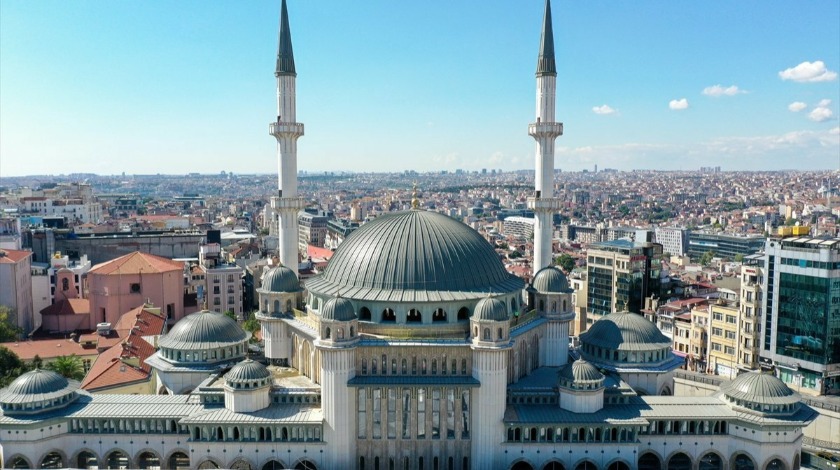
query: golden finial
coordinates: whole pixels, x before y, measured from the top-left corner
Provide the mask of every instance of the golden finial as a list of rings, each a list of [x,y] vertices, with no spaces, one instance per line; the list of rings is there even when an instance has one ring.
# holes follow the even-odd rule
[[[412,209],[419,209],[419,201],[417,197],[417,184],[416,180],[413,184],[412,205]]]

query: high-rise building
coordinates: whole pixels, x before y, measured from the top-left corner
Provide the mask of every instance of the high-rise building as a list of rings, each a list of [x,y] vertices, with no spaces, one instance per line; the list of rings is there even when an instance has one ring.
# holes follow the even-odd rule
[[[9,320],[13,326],[19,327],[23,334],[28,334],[37,326],[33,309],[31,265],[32,261],[32,252],[16,250],[0,249],[0,305],[7,306],[12,310]]]
[[[757,253],[764,247],[765,238],[758,236],[742,236],[719,233],[696,231],[689,233],[687,254],[693,259],[697,259],[707,252],[711,252],[717,257],[733,260],[738,255],[745,256]]]
[[[661,244],[663,248],[663,252],[673,255],[682,256],[687,252],[688,246],[688,236],[689,232],[687,229],[678,227],[657,227],[655,230],[655,242]]]
[[[647,297],[660,297],[661,283],[660,279],[662,246],[657,243],[631,241],[626,238],[612,241],[592,244],[587,252],[587,325],[612,312],[628,310],[639,314]]]
[[[840,238],[792,238],[767,240],[765,250],[763,317],[762,345],[760,353],[763,364],[775,367],[784,382],[803,392],[815,394],[840,393]]]
[[[306,253],[308,244],[319,247],[324,247],[326,240],[328,229],[328,224],[329,218],[325,215],[317,215],[302,211],[298,216],[299,237],[298,246],[300,253]]]

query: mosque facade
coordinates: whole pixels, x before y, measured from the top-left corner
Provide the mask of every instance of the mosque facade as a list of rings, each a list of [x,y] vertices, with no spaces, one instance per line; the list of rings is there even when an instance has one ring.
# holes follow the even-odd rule
[[[154,371],[159,395],[108,395],[87,393],[75,382],[43,369],[26,373],[0,392],[0,456],[3,468],[170,468],[430,470],[504,469],[573,470],[676,469],[789,470],[798,468],[803,429],[814,419],[814,411],[780,380],[769,374],[744,373],[707,398],[674,396],[674,372],[683,362],[671,351],[671,343],[652,323],[633,313],[617,312],[602,317],[580,339],[580,347],[570,348],[569,327],[573,319],[572,290],[564,273],[551,265],[541,267],[528,285],[505,269],[492,247],[470,227],[441,214],[423,210],[415,199],[412,210],[383,215],[360,227],[339,246],[325,271],[300,286],[292,244],[283,238],[293,223],[283,215],[299,204],[292,179],[281,176],[276,205],[283,263],[264,272],[257,315],[264,344],[265,364],[248,358],[250,335],[224,314],[205,311],[186,316],[158,341],[158,351],[147,361]],[[281,114],[270,130],[278,141],[280,165],[296,156],[294,142],[304,131],[294,119],[294,66],[286,5],[283,1],[277,75]],[[538,161],[563,129],[554,120],[554,59],[550,7],[547,1],[538,69],[538,108],[548,109],[528,131],[538,140]],[[553,203],[550,195],[535,194],[532,204],[549,214]]]

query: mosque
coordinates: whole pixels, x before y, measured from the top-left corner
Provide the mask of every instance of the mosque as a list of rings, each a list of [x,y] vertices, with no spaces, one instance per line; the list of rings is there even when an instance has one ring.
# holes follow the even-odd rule
[[[563,272],[551,265],[551,214],[560,202],[552,198],[554,141],[563,131],[554,116],[556,74],[550,3],[546,1],[537,71],[537,115],[528,132],[537,142],[535,196],[528,202],[536,212],[534,279],[529,285],[506,271],[491,246],[476,231],[442,214],[423,210],[415,199],[412,210],[384,215],[360,227],[339,246],[325,272],[300,284],[297,274],[297,213],[303,205],[296,186],[296,142],[305,129],[295,119],[295,69],[286,3],[282,3],[277,68],[278,114],[269,131],[277,140],[280,175],[271,207],[278,218],[280,265],[263,273],[258,313],[268,366],[248,358],[249,335],[225,315],[206,311],[188,315],[158,340],[158,351],[148,361],[160,390],[158,396],[88,394],[75,382],[43,369],[26,373],[0,392],[0,458],[3,468],[169,468],[431,470],[503,469],[570,470],[680,469],[797,470],[803,430],[815,417],[799,396],[773,375],[745,372],[708,397],[674,397],[674,371],[683,362],[673,354],[668,338],[641,316],[621,311],[604,316],[580,337],[580,347],[570,348],[569,325],[574,317],[570,286]]]

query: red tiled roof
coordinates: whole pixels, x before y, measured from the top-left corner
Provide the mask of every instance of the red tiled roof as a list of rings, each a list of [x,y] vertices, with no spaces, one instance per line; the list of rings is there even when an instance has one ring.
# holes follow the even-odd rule
[[[96,265],[91,269],[90,273],[95,274],[116,275],[121,274],[158,273],[169,272],[179,270],[183,270],[183,263],[166,258],[137,251],[110,261]]]
[[[322,258],[328,260],[333,256],[334,252],[331,250],[311,245],[307,245],[307,253],[309,257],[313,258]]]
[[[97,350],[84,348],[78,343],[72,340],[60,338],[50,338],[44,339],[27,341],[0,343],[0,346],[5,347],[16,354],[23,361],[32,361],[36,355],[47,362],[50,360],[60,356],[66,356],[74,354],[81,357],[88,357],[97,355]]]
[[[32,255],[31,251],[14,250],[6,249],[2,249],[0,252],[0,263],[16,263]]]
[[[90,303],[88,299],[64,299],[41,310],[42,315],[90,315]]]

